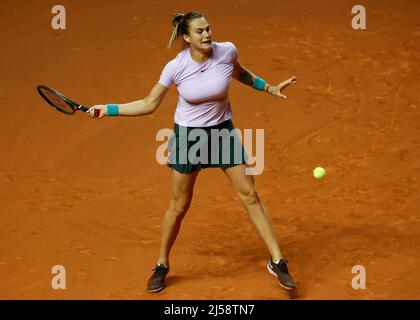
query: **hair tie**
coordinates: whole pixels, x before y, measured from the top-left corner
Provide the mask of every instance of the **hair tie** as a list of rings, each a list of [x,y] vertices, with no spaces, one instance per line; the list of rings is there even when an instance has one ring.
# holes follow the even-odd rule
[[[184,14],[177,13],[173,15],[173,19],[175,26],[180,24],[180,23],[184,17]]]

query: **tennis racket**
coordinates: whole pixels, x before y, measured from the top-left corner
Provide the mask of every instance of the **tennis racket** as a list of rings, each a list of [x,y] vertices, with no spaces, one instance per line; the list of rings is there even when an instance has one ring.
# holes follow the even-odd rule
[[[57,91],[49,87],[42,85],[38,85],[37,90],[43,99],[49,104],[57,110],[67,115],[72,115],[78,110],[85,112],[89,111],[89,107],[76,103]],[[99,117],[100,113],[100,109],[95,109],[94,114],[95,117]]]

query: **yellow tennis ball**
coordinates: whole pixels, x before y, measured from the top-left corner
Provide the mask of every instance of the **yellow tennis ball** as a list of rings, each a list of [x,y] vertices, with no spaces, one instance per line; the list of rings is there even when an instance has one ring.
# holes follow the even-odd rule
[[[317,167],[313,170],[313,174],[314,178],[319,179],[323,178],[325,176],[326,172],[327,171],[323,168],[321,167]]]

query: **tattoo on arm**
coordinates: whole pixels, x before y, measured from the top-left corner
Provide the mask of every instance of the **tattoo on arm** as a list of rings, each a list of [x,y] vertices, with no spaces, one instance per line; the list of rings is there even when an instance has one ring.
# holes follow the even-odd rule
[[[247,85],[252,86],[254,78],[253,77],[253,76],[247,69],[243,68],[239,76],[238,80],[243,83]]]
[[[243,67],[239,75],[238,80],[246,85],[252,86],[254,81],[255,78],[256,80],[256,76],[250,72],[250,71]],[[265,91],[270,94],[272,94],[272,85],[266,82],[266,83],[264,86],[263,91]]]

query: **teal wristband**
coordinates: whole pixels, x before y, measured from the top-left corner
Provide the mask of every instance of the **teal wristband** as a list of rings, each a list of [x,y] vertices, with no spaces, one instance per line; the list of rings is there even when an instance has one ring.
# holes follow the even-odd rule
[[[252,87],[258,90],[262,91],[266,82],[266,81],[259,77],[256,77],[256,78],[253,83]]]
[[[107,104],[107,116],[118,116],[119,114],[119,105],[117,104]]]

